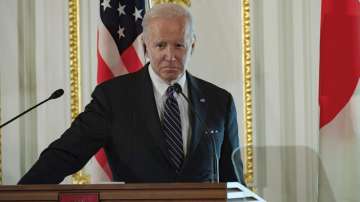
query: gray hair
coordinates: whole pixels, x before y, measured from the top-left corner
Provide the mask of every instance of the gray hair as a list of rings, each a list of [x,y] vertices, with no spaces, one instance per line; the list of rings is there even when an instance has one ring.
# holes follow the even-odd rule
[[[184,7],[177,4],[171,3],[162,3],[164,4],[159,4],[154,6],[148,11],[146,12],[142,22],[143,32],[144,37],[146,37],[147,33],[148,33],[149,25],[152,19],[159,18],[163,18],[170,19],[180,17],[185,17],[187,20],[187,25],[189,29],[190,37],[191,39],[195,39],[195,33],[193,25],[193,18],[191,14],[188,9]]]

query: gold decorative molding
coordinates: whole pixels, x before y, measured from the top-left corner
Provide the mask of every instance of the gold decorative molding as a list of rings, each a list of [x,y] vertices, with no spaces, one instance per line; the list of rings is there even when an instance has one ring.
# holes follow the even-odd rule
[[[165,3],[174,3],[184,6],[190,7],[191,5],[191,0],[151,0],[152,5],[160,4]]]
[[[81,108],[81,73],[81,65],[80,60],[81,62],[80,53],[80,31],[79,27],[80,22],[79,17],[79,0],[69,0],[69,31],[70,65],[70,86],[71,108],[71,119],[74,120],[80,112]],[[80,171],[72,175],[73,184],[90,184],[90,176],[86,174],[84,170],[80,170]]]
[[[253,141],[253,127],[252,92],[251,77],[252,79],[251,70],[251,42],[250,19],[250,0],[242,0],[242,55],[243,77],[243,86],[244,120],[245,144],[245,158],[244,162],[245,168],[245,179],[246,183],[249,187],[253,187],[254,183],[254,165],[253,158],[254,160]]]

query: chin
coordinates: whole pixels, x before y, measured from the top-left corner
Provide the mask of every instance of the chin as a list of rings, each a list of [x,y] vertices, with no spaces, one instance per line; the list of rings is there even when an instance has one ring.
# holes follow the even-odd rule
[[[175,80],[179,77],[177,76],[164,76],[166,77],[162,77],[167,81],[170,82]]]
[[[177,79],[178,78],[180,74],[176,73],[178,74],[163,74],[161,77],[165,80],[169,82],[170,82]]]

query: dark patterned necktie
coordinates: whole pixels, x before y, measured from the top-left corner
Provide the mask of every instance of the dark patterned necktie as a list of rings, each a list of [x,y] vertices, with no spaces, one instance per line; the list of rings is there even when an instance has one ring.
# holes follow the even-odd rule
[[[169,153],[170,159],[175,166],[177,172],[179,172],[183,162],[184,158],[183,144],[182,135],[181,123],[180,114],[178,103],[174,95],[175,90],[173,86],[170,86],[166,92],[167,98],[164,106],[163,127],[163,131],[165,135],[165,138]]]

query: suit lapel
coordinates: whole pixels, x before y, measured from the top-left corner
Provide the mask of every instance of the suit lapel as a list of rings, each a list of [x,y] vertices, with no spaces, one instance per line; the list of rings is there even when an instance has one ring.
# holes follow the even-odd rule
[[[199,117],[196,117],[196,115],[190,111],[191,131],[191,138],[189,152],[186,158],[186,161],[190,158],[195,151],[198,144],[201,139],[205,134],[206,127],[203,122],[205,122],[207,113],[206,111],[207,107],[207,101],[198,85],[198,83],[194,77],[191,74],[187,73],[187,77],[189,94],[189,98],[192,104],[193,108],[196,112]],[[200,118],[202,121],[198,120]]]
[[[168,150],[165,142],[160,120],[158,113],[155,99],[154,94],[152,82],[149,75],[148,70],[148,64],[143,69],[141,78],[142,82],[139,82],[140,86],[138,88],[141,93],[139,97],[138,104],[140,110],[139,113],[144,115],[144,119],[145,125],[159,147],[167,161],[172,165],[171,161],[168,154]],[[202,121],[206,121],[206,115],[207,103],[206,99],[203,94],[198,85],[198,81],[190,74],[186,71],[187,75],[188,89],[190,102],[192,103],[193,108],[200,117],[199,117]],[[191,135],[190,145],[188,154],[185,159],[183,166],[184,167],[189,159],[195,151],[197,146],[204,135],[206,129],[204,124],[190,111],[190,115]]]
[[[140,109],[139,115],[144,117],[145,126],[147,127],[149,132],[164,155],[164,156],[169,162],[171,164],[168,153],[164,138],[163,132],[162,132],[160,119],[158,114],[157,107],[154,95],[153,87],[152,82],[149,75],[148,68],[148,63],[143,69],[143,75],[141,79],[143,80],[140,85],[139,88],[142,92],[138,100],[139,104],[137,105]]]

